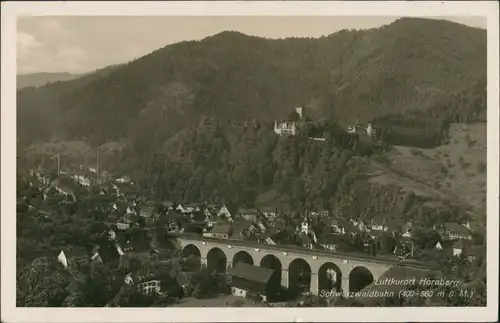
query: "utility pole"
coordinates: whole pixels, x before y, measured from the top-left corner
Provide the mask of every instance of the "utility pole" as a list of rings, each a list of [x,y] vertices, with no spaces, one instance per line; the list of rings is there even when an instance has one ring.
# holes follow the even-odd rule
[[[99,151],[97,148],[96,163],[96,176],[99,177]]]
[[[58,151],[57,156],[57,174],[59,177],[60,173],[60,154]]]

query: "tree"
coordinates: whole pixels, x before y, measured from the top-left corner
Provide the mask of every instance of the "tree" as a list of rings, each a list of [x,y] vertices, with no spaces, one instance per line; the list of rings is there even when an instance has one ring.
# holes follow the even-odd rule
[[[17,279],[17,287],[16,300],[17,306],[24,307],[60,307],[69,294],[67,289],[72,279],[72,274],[68,271],[64,270],[60,264],[50,260],[45,257],[41,257],[34,260],[19,273]]]

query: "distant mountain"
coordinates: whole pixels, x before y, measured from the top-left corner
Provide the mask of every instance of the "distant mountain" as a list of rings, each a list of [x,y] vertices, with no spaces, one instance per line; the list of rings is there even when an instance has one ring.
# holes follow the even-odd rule
[[[36,87],[44,85],[48,83],[71,80],[80,76],[79,74],[63,73],[47,73],[39,73],[23,74],[17,75],[17,89],[28,87]]]
[[[486,79],[486,31],[447,21],[415,18],[403,18],[381,28],[356,31],[343,30],[322,38],[292,38],[277,40],[266,39],[229,31],[198,41],[182,42],[164,47],[136,60],[103,73],[91,74],[81,78],[18,91],[18,129],[21,143],[28,144],[37,141],[60,140],[89,140],[93,145],[140,137],[147,138],[153,150],[184,128],[198,123],[203,116],[226,120],[269,120],[286,117],[294,106],[306,106],[310,117],[327,117],[344,125],[357,119],[364,121],[396,113],[434,108],[454,95],[468,90]]]

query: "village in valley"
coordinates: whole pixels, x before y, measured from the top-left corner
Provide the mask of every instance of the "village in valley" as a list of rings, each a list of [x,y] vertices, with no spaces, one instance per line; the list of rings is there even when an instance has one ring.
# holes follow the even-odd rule
[[[486,226],[492,175],[486,152],[491,139],[487,121],[487,43],[486,20],[475,26],[453,17],[351,17],[329,16],[159,16],[17,16],[17,61],[15,106],[12,111],[12,134],[1,138],[15,142],[16,184],[2,185],[8,189],[15,186],[17,213],[4,215],[15,218],[15,244],[15,258],[16,308],[112,307],[486,307],[487,294]]]
[[[91,276],[102,271],[101,267],[112,268],[108,273],[119,287],[106,306],[184,306],[205,306],[195,300],[208,302],[206,306],[243,306],[250,298],[252,306],[276,304],[304,304],[304,297],[311,294],[311,271],[301,271],[297,284],[304,280],[306,284],[292,295],[269,298],[274,294],[271,281],[275,270],[272,266],[260,266],[245,258],[224,260],[221,266],[201,257],[200,251],[180,247],[172,242],[176,236],[191,235],[201,239],[255,246],[282,247],[291,252],[295,250],[359,256],[394,262],[391,274],[398,276],[397,270],[405,271],[407,265],[422,263],[432,264],[439,258],[456,258],[472,264],[485,253],[483,246],[475,243],[474,233],[468,222],[460,223],[451,222],[428,228],[424,239],[432,243],[425,249],[415,242],[417,238],[412,223],[375,217],[369,220],[344,216],[331,210],[317,209],[294,210],[270,205],[248,208],[230,204],[214,204],[204,201],[190,201],[150,200],[140,195],[133,179],[128,176],[114,176],[100,169],[98,160],[95,168],[85,165],[71,169],[56,155],[57,169],[50,171],[39,169],[21,171],[18,180],[18,213],[36,214],[41,226],[53,224],[56,220],[52,213],[55,208],[74,216],[83,205],[89,215],[93,230],[101,231],[85,233],[93,236],[87,241],[79,241],[81,248],[69,247],[46,251],[46,258],[61,270],[84,272]],[[298,120],[275,123],[274,132],[280,136],[295,136],[304,110],[297,108]],[[345,129],[347,133],[360,133],[371,140],[375,132],[370,123],[365,129],[359,122]],[[331,270],[327,272],[328,290],[343,290],[335,287],[340,274]],[[145,295],[134,302],[131,296],[128,303],[120,305],[120,294],[127,293]],[[373,287],[373,277],[360,285],[357,290]],[[338,296],[323,302],[336,305]]]

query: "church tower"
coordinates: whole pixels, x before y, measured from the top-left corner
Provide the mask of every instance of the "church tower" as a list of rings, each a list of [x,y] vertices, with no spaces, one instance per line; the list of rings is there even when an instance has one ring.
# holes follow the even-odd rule
[[[306,215],[301,225],[301,233],[303,233],[307,235],[309,234],[311,227],[311,222],[309,217],[306,211]]]

